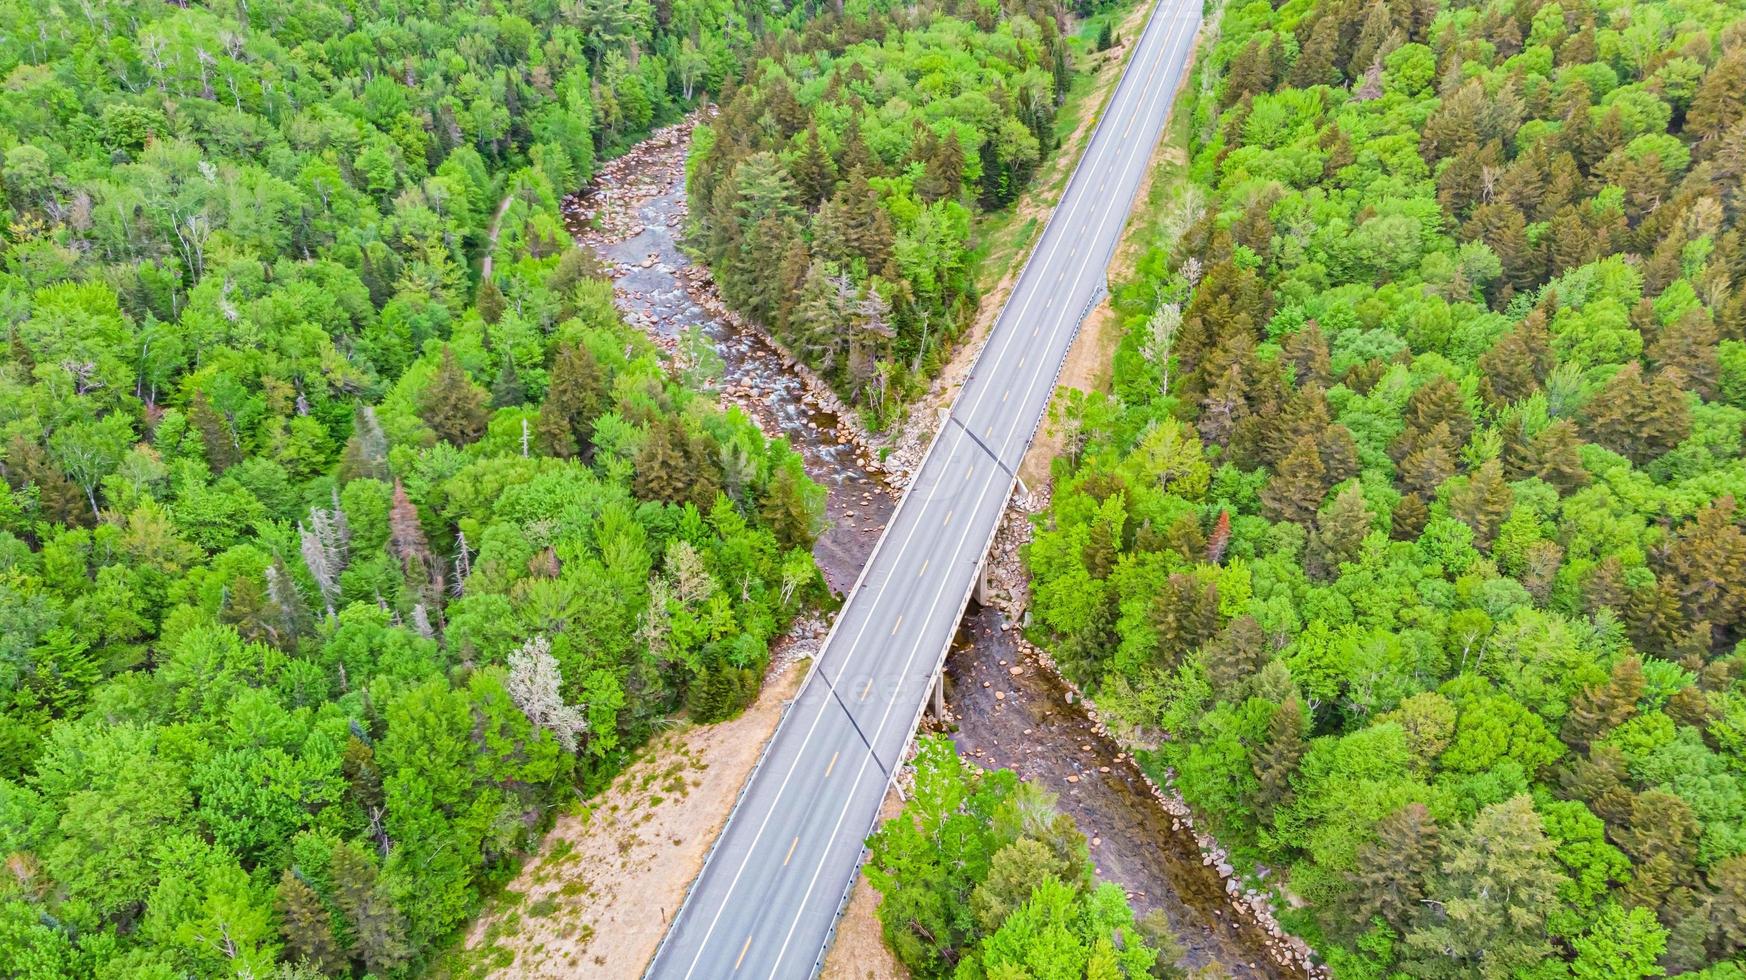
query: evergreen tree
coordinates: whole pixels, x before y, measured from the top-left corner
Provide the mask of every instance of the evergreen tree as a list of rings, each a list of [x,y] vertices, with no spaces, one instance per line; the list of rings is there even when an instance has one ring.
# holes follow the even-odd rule
[[[1209,683],[1217,694],[1230,700],[1241,684],[1261,670],[1266,664],[1271,654],[1264,631],[1254,617],[1246,614],[1234,618],[1214,639],[1205,646],[1203,659]]]
[[[607,399],[606,378],[592,352],[584,344],[574,343],[560,349],[552,366],[546,398],[541,407],[535,427],[541,446],[552,455],[567,459],[582,455],[589,446],[593,421],[600,413]]]
[[[1448,495],[1448,503],[1451,514],[1473,529],[1475,544],[1481,548],[1489,548],[1499,527],[1508,516],[1514,504],[1514,491],[1504,479],[1501,462],[1495,458],[1488,460],[1475,470],[1464,484]]]
[[[488,418],[485,393],[473,384],[454,356],[452,348],[445,347],[438,370],[419,395],[418,415],[439,438],[458,446],[468,445],[484,434]]]
[[[204,392],[196,392],[192,398],[188,412],[189,423],[200,436],[202,448],[211,471],[216,477],[243,460],[243,454],[235,436],[229,420],[211,405]]]
[[[378,881],[377,870],[370,859],[349,845],[342,844],[334,848],[331,869],[336,902],[351,927],[352,943],[351,952],[373,972],[384,974],[394,971],[412,958],[404,919]]]
[[[329,912],[315,892],[288,867],[282,872],[277,891],[277,900],[281,931],[285,939],[289,958],[294,962],[302,962],[326,974],[336,974],[347,968],[346,957],[334,936]]]
[[[1414,493],[1407,493],[1402,496],[1391,513],[1390,524],[1390,536],[1396,540],[1414,540],[1419,536],[1430,516],[1428,508],[1422,497]]]
[[[1742,622],[1746,617],[1746,536],[1735,519],[1736,503],[1730,495],[1704,507],[1677,535],[1668,554],[1668,570],[1678,579],[1680,603],[1686,619],[1692,622],[1703,622],[1726,629]]]
[[[91,516],[80,490],[53,461],[41,445],[20,435],[14,435],[7,445],[5,461],[0,462],[0,471],[13,489],[34,488],[38,507],[44,519],[60,524],[75,526],[90,524]]]
[[[1558,888],[1566,882],[1553,859],[1558,843],[1548,837],[1529,797],[1522,795],[1483,808],[1468,829],[1452,835],[1439,868],[1431,877],[1425,910],[1405,939],[1414,973],[1435,977],[1479,976],[1502,979],[1547,959],[1553,951],[1544,929],[1548,912],[1557,907]]]
[[[1270,820],[1273,812],[1291,798],[1291,780],[1307,749],[1304,733],[1304,720],[1301,703],[1294,693],[1280,704],[1270,719],[1265,740],[1255,749],[1251,765],[1258,784],[1256,811],[1264,821]]]
[[[1218,628],[1218,596],[1216,586],[1210,582],[1203,584],[1193,576],[1185,573],[1176,573],[1169,576],[1165,585],[1152,600],[1147,618],[1154,635],[1157,662],[1166,670],[1173,669],[1181,658],[1211,637]]]
[[[507,301],[494,278],[487,277],[482,280],[478,288],[475,299],[475,307],[486,324],[494,326],[498,324],[507,309]]]
[[[1626,656],[1614,664],[1609,682],[1587,686],[1572,702],[1561,731],[1561,738],[1573,748],[1586,751],[1590,742],[1602,736],[1634,715],[1645,684],[1640,661],[1636,656]]]
[[[1325,579],[1338,576],[1340,563],[1355,561],[1361,552],[1364,540],[1371,530],[1371,517],[1358,484],[1350,484],[1337,495],[1318,517],[1305,565],[1312,576]]]
[[[824,518],[822,499],[811,493],[804,474],[794,466],[779,466],[773,472],[764,493],[760,512],[763,521],[785,548],[810,549],[822,529]]]
[[[500,367],[492,386],[490,404],[493,409],[519,406],[526,401],[526,393],[524,385],[516,369],[513,355],[506,350],[500,361]]]
[[[1262,503],[1269,517],[1274,520],[1306,524],[1313,518],[1326,490],[1325,471],[1314,436],[1306,434],[1299,439],[1294,447],[1281,462],[1261,494]]]
[[[1376,825],[1375,838],[1359,846],[1355,868],[1346,875],[1351,888],[1352,911],[1348,929],[1361,932],[1374,918],[1380,918],[1397,932],[1404,932],[1420,910],[1428,876],[1436,867],[1440,841],[1440,831],[1434,818],[1423,803],[1411,803],[1387,815]]]
[[[1691,419],[1681,377],[1674,370],[1664,369],[1646,383],[1638,364],[1632,363],[1620,368],[1587,405],[1587,429],[1594,440],[1641,465],[1665,453],[1684,440],[1690,431]]]

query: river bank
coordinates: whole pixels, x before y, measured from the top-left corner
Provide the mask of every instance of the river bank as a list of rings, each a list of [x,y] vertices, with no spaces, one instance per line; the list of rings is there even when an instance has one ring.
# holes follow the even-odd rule
[[[1255,913],[1261,899],[1236,891],[1197,839],[1185,807],[1178,813],[1085,709],[1082,699],[1047,668],[994,608],[972,608],[947,663],[952,735],[962,752],[984,765],[1010,768],[1051,788],[1091,839],[1100,875],[1125,888],[1138,910],[1162,909],[1185,943],[1187,967],[1214,967],[1237,977],[1303,975],[1301,962]],[[829,523],[814,552],[834,591],[849,589],[893,509],[907,473],[901,463],[888,472],[880,463],[879,446],[822,384],[776,344],[723,308],[705,269],[693,264],[680,245],[685,222],[684,157],[692,121],[660,131],[605,169],[590,190],[566,202],[565,215],[578,242],[594,250],[614,280],[620,310],[683,366],[688,366],[687,334],[701,335],[720,360],[714,385],[723,403],[746,410],[770,435],[784,437],[804,456],[811,477],[827,488]],[[1004,570],[999,604],[1019,608],[1024,590],[1013,582],[1018,534],[1010,514],[997,566]]]

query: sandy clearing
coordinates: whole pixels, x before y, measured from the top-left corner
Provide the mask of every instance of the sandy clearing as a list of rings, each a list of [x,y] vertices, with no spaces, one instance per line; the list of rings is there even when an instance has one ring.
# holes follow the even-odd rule
[[[475,922],[465,942],[467,966],[455,972],[466,976],[523,980],[589,977],[623,978],[641,975],[726,819],[736,796],[805,675],[806,663],[797,663],[768,678],[758,700],[738,718],[712,725],[685,725],[654,739],[608,790],[561,817],[517,877]]]

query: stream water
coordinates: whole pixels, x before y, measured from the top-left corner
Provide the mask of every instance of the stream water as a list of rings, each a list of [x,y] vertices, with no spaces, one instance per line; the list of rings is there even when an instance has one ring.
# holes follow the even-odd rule
[[[1263,952],[1266,938],[1252,922],[1234,920],[1220,877],[1204,864],[1191,830],[1176,827],[1129,758],[1094,726],[1056,677],[1019,654],[997,610],[970,606],[946,666],[950,732],[961,753],[985,766],[1009,768],[1051,790],[1089,839],[1100,878],[1125,889],[1138,914],[1161,908],[1185,946],[1184,966],[1213,966],[1236,978],[1284,975]],[[813,549],[827,582],[839,594],[851,588],[897,502],[897,493],[835,416],[819,407],[782,353],[758,336],[709,311],[707,276],[678,244],[686,213],[683,162],[689,129],[674,126],[606,167],[591,187],[565,203],[566,217],[578,242],[593,249],[614,275],[619,307],[626,317],[671,351],[688,331],[699,330],[722,360],[717,384],[724,398],[751,413],[770,436],[783,436],[803,455],[810,477],[827,488],[829,524]]]

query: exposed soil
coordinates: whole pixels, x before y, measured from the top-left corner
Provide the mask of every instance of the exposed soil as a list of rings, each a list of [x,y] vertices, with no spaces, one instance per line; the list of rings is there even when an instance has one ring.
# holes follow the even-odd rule
[[[730,806],[805,671],[790,666],[815,648],[824,624],[811,620],[785,644],[759,701],[738,719],[713,726],[686,726],[656,741],[613,786],[576,813],[564,816],[503,898],[481,917],[467,940],[476,974],[506,977],[636,976],[644,968],[725,820]],[[803,455],[811,477],[827,488],[830,523],[814,551],[833,590],[849,590],[895,506],[896,496],[853,421],[844,421],[781,349],[719,310],[706,274],[678,245],[685,214],[683,163],[690,123],[662,131],[606,168],[592,189],[565,204],[577,240],[595,250],[614,276],[619,309],[683,365],[689,360],[681,338],[695,328],[722,360],[716,388],[724,404],[743,408],[769,435],[785,437]],[[1189,965],[1215,965],[1236,976],[1280,975],[1260,958],[1265,939],[1233,921],[1222,881],[1204,859],[1194,836],[1153,798],[1140,774],[1052,675],[1022,657],[995,610],[972,608],[946,667],[959,749],[983,765],[1008,767],[1051,788],[1091,838],[1100,876],[1123,886],[1139,909],[1162,908],[1183,939]],[[824,970],[827,976],[857,980],[904,976],[880,940],[876,894],[861,877]],[[1089,386],[1108,359],[1106,333],[1097,330],[1070,375]],[[935,391],[950,398],[945,375]],[[999,309],[996,294],[983,309]]]
[[[726,819],[732,804],[805,673],[804,667],[784,658],[754,705],[736,719],[713,725],[689,725],[654,740],[609,789],[560,818],[512,884],[475,923],[467,939],[463,975],[520,980],[635,977],[641,975]]]

